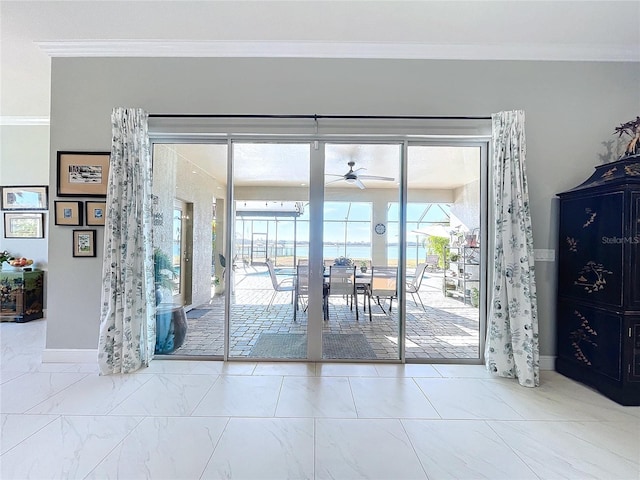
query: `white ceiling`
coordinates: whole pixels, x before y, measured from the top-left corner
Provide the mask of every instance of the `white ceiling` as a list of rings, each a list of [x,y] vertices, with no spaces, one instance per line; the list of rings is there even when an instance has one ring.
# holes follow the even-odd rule
[[[0,119],[3,124],[47,123],[49,111],[50,56],[282,56],[384,58],[519,59],[608,61],[640,61],[640,5],[639,1],[364,1],[241,1],[116,1],[98,0],[53,1],[0,1]]]

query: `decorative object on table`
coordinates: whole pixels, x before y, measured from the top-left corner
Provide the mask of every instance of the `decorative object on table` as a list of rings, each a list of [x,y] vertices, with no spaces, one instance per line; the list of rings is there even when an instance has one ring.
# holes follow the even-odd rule
[[[638,155],[640,154],[640,115],[636,119],[622,124],[614,129],[617,134],[619,139],[624,135],[631,137],[627,145],[621,158]]]
[[[4,212],[4,238],[44,238],[44,213],[10,213]]]
[[[57,154],[57,196],[105,197],[107,190],[110,161],[110,152],[79,152],[59,151]]]
[[[360,264],[360,269],[362,273],[366,273],[368,268],[368,265],[366,261],[361,261]]]
[[[54,204],[55,225],[66,226],[83,226],[83,203],[79,201],[55,201]]]
[[[1,210],[48,210],[48,186],[0,186],[1,194]]]
[[[12,320],[19,323],[25,322],[36,319],[43,318],[43,285],[44,271],[25,271],[17,270],[15,271],[4,271],[0,272],[0,319],[5,320]]]
[[[625,405],[640,405],[640,290],[638,286],[640,271],[640,156],[631,154],[611,163],[597,166],[592,176],[579,186],[560,194],[558,264],[557,326],[556,336],[557,344],[556,369],[559,373],[591,386],[618,403]]]
[[[96,257],[96,250],[95,246],[96,240],[96,230],[73,230],[73,257]]]
[[[98,226],[105,225],[105,216],[106,202],[87,201],[85,204],[86,206],[86,226]]]
[[[346,266],[348,267],[353,266],[353,261],[349,258],[342,256],[337,258],[334,261],[334,265],[337,266]]]
[[[34,261],[25,257],[17,257],[9,261],[9,265],[13,267],[19,268],[30,267],[33,265]]]

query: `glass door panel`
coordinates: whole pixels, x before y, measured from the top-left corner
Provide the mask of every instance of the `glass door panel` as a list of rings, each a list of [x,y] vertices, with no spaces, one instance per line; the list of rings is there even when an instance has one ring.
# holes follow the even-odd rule
[[[325,194],[323,248],[325,268],[325,321],[323,330],[322,355],[323,359],[397,360],[400,355],[398,340],[400,326],[397,303],[399,283],[397,274],[399,246],[397,237],[390,237],[386,230],[389,216],[388,204],[392,200],[396,201],[395,208],[399,209],[399,169],[401,154],[401,145],[362,144],[330,144],[325,147]],[[384,287],[376,281],[376,276],[383,274],[386,279]],[[349,276],[345,272],[345,266],[349,271]]]
[[[405,356],[407,361],[416,360],[465,359],[479,360],[481,336],[479,305],[480,292],[485,287],[481,277],[480,233],[481,221],[481,146],[435,146],[413,145],[408,147],[407,172],[407,188],[406,263],[407,277]]]
[[[229,356],[238,358],[271,359],[307,359],[308,294],[306,290],[298,290],[298,269],[309,257],[309,203],[310,144],[272,143],[239,143],[233,143],[234,175],[234,201],[233,268],[229,339]]]
[[[224,251],[224,205],[226,193],[227,161],[227,144],[185,144],[153,144],[153,213],[154,217],[153,238],[156,266],[156,282],[164,303],[176,303],[185,307],[187,319],[187,333],[182,344],[161,353],[175,356],[212,356],[221,357],[224,353],[224,331],[225,305],[223,293],[224,283],[219,257]],[[168,261],[160,263],[164,257]],[[174,293],[179,295],[172,299]]]

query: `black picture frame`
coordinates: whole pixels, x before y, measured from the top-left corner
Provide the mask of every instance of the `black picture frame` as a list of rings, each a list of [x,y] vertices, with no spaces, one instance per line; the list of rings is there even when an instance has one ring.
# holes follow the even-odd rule
[[[4,212],[4,238],[33,239],[39,239],[44,238],[44,213],[38,212]]]
[[[90,229],[75,229],[73,232],[73,250],[72,248],[73,257],[96,257],[96,230]]]
[[[83,202],[79,201],[54,201],[54,224],[60,226],[83,226]]]
[[[110,152],[91,152],[57,151],[57,196],[62,197],[106,197],[110,163]]]
[[[86,223],[87,226],[101,226],[105,225],[106,209],[106,202],[102,201],[85,201]]]
[[[28,185],[24,186],[0,186],[0,207],[2,210],[21,211],[39,211],[48,210],[48,186],[40,185]]]

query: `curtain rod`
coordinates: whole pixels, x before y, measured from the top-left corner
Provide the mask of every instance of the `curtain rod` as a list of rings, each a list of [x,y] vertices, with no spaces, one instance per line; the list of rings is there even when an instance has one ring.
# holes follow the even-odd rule
[[[491,120],[491,116],[396,116],[374,115],[331,115],[315,114],[311,115],[307,114],[296,115],[292,114],[199,114],[149,114],[149,118],[227,118],[250,119],[310,119],[314,120],[323,119],[369,119],[392,120]]]

